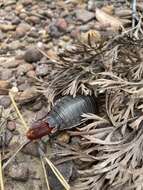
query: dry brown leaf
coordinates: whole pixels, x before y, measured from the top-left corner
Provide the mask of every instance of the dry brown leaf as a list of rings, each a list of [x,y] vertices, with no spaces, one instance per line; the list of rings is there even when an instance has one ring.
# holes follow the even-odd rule
[[[117,31],[122,25],[122,23],[119,18],[117,18],[108,14],[101,10],[97,8],[96,7],[96,11],[95,15],[97,20],[104,25],[107,24],[108,25],[109,24],[114,31]]]

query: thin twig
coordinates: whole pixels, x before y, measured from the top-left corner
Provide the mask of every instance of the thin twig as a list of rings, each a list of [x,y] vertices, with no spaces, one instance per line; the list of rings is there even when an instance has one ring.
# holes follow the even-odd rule
[[[7,166],[16,156],[23,147],[30,143],[30,141],[29,140],[25,140],[27,141],[23,143],[17,150],[9,159],[2,167],[3,171]]]
[[[58,170],[52,163],[45,155],[43,151],[41,149],[39,145],[38,149],[39,147],[39,152],[41,156],[42,157],[44,158],[54,173],[58,179],[65,188],[67,190],[71,189],[70,188],[69,184],[68,184],[64,178]],[[11,92],[9,92],[9,97],[10,95],[11,100],[16,111],[22,122],[23,126],[27,129],[28,129],[28,127],[21,114],[18,108]],[[3,166],[3,169],[8,165],[22,148],[26,145],[32,141],[27,141],[23,144],[19,147],[19,148],[12,156]]]
[[[57,63],[55,59],[51,59],[50,56],[47,55],[44,51],[37,47],[37,50],[41,53],[47,58],[52,61],[52,62]]]
[[[70,186],[69,185],[66,181],[62,175],[59,171],[47,157],[44,157],[44,158],[54,173],[58,179],[65,188],[66,190],[70,190]]]
[[[132,28],[136,27],[135,26],[136,19],[137,15],[136,14],[136,0],[132,0]]]
[[[50,167],[53,172],[57,178],[65,188],[66,190],[70,190],[70,186],[69,185],[64,178],[60,172],[54,165],[45,155],[45,154],[40,148],[39,146],[39,151],[41,156],[43,156],[43,157]]]
[[[45,166],[44,162],[42,157],[40,155],[40,158],[43,170],[44,174],[47,187],[48,190],[50,190],[49,182],[48,179]]]
[[[11,92],[9,92],[9,96],[16,111],[21,120],[22,123],[25,128],[28,129],[28,127],[21,114],[17,106],[15,101]],[[3,171],[7,166],[15,157],[22,148],[26,145],[32,141],[26,140],[27,141],[23,143],[17,150],[9,159],[2,167]]]
[[[27,131],[28,129],[28,127],[20,112],[17,106],[15,101],[11,92],[9,92],[9,96],[16,111],[23,125],[23,126]]]

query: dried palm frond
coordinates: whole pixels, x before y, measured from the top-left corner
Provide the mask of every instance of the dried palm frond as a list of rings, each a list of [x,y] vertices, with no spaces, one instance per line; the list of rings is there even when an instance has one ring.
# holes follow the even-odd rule
[[[131,83],[141,81],[143,71],[142,67],[143,58],[142,54],[143,48],[143,38],[137,39],[131,36],[127,33],[118,36],[109,41],[103,40],[96,42],[94,46],[92,41],[91,43],[90,41],[94,36],[89,37],[91,33],[88,33],[88,39],[87,43],[80,42],[63,51],[59,56],[58,61],[53,63],[52,69],[50,71],[47,79],[47,83],[43,83],[43,92],[46,97],[52,101],[54,96],[61,94],[69,94],[74,96],[78,93],[82,93],[86,95],[92,93],[93,89],[96,93],[97,89],[94,84],[94,89],[89,84],[95,83],[97,79],[104,79],[109,80],[110,75],[114,75],[119,83],[113,85],[127,85],[134,85]],[[102,76],[105,72],[107,76]],[[105,81],[106,84],[111,81]]]
[[[126,184],[128,188],[132,185],[133,186],[141,187],[143,185],[141,180],[139,184],[136,180],[140,177],[141,173],[140,173],[128,172],[130,170],[139,170],[142,166],[142,161],[143,153],[142,148],[143,146],[142,141],[143,143],[142,127],[140,127],[137,131],[133,130],[131,131],[127,130],[125,134],[123,136],[121,132],[121,127],[117,129],[112,128],[112,131],[108,130],[108,126],[107,128],[108,134],[104,136],[102,135],[101,137],[96,135],[85,135],[84,137],[87,141],[89,144],[93,144],[97,148],[95,156],[96,164],[86,170],[85,169],[79,173],[83,176],[82,181],[84,180],[86,183],[90,181],[90,185],[83,188],[84,189],[95,189],[95,183],[96,185],[96,189],[103,189],[106,187],[105,189],[123,189]],[[89,153],[93,155],[94,155],[94,151]],[[102,179],[102,188],[101,187],[101,180],[98,179]],[[83,185],[82,183],[81,186]],[[107,186],[108,183],[108,188]]]
[[[104,119],[100,118],[95,115],[85,115],[89,119],[93,118],[93,123],[81,128],[80,132],[74,132],[70,134],[75,135],[81,135],[83,139],[82,140],[80,145],[80,149],[75,149],[73,146],[63,145],[63,151],[57,153],[62,157],[61,161],[65,161],[67,159],[77,159],[83,162],[82,167],[85,163],[89,163],[85,169],[85,167],[79,171],[80,176],[81,176],[77,184],[75,184],[74,189],[86,190],[91,189],[127,189],[130,187],[131,189],[136,188],[142,187],[143,183],[142,181],[143,175],[142,169],[143,157],[143,130],[141,124],[137,130],[127,128],[124,134],[122,132],[123,124],[119,127],[116,128],[112,126]],[[134,123],[129,120],[128,123]]]
[[[59,62],[55,63],[53,68],[54,72],[49,73],[48,80],[47,78],[48,83],[47,88],[44,92],[44,93],[48,99],[53,99],[53,95],[55,96],[61,94],[70,94],[74,96],[79,92],[82,93],[87,94],[91,94],[91,90],[88,86],[87,83],[90,77],[91,78],[96,78],[96,73],[98,73],[102,71],[104,71],[104,66],[102,62],[102,53],[104,45],[101,43],[96,46],[97,47],[90,47],[92,46],[81,43],[76,46],[71,47],[71,49],[68,49],[59,55]],[[52,93],[52,98],[51,97],[51,91]]]
[[[109,40],[101,40],[94,43],[89,40],[93,39],[94,35],[90,36],[90,31],[88,34],[88,40],[83,42],[79,42],[68,49],[59,54],[59,60],[53,64],[53,71],[48,75],[47,82],[43,86],[43,92],[50,102],[52,102],[56,96],[68,94],[74,96],[77,94],[89,94],[94,93],[99,100],[99,112],[95,115],[88,114],[83,116],[86,123],[75,131],[69,131],[70,136],[79,136],[80,146],[68,145],[62,144],[58,154],[60,159],[55,162],[60,163],[71,159],[80,162],[79,170],[80,178],[74,186],[74,189],[83,190],[106,190],[114,189],[118,190],[123,189],[143,189],[143,174],[142,170],[143,166],[143,130],[142,126],[143,120],[143,83],[142,79],[143,75],[143,38],[140,19],[138,26],[131,30],[132,35],[127,31]]]

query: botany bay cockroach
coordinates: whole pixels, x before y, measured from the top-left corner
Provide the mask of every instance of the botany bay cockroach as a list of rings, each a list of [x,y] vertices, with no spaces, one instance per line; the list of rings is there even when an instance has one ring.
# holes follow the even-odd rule
[[[87,96],[79,95],[74,98],[71,96],[65,96],[55,102],[55,105],[48,115],[44,121],[37,122],[28,130],[27,134],[27,138],[31,140],[38,139],[55,131],[55,129],[60,130],[68,129],[77,126],[82,123],[82,114],[85,113],[96,113],[97,109],[95,97],[91,96]]]

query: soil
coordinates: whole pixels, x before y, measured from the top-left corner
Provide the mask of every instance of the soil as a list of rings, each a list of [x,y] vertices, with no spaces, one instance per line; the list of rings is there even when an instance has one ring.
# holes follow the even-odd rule
[[[20,111],[29,128],[34,121],[44,118],[47,115],[50,108],[46,97],[38,92],[37,88],[42,91],[42,87],[37,85],[40,80],[47,80],[48,73],[52,71],[52,65],[57,59],[57,55],[65,49],[70,47],[73,43],[77,42],[82,35],[85,41],[84,35],[89,31],[97,31],[97,41],[101,38],[106,38],[114,36],[119,30],[120,21],[127,29],[131,27],[131,6],[129,2],[125,0],[95,0],[45,0],[41,1],[35,0],[2,0],[0,3],[0,115],[1,119],[0,124],[0,143],[3,165],[27,139],[25,135],[26,131],[17,115],[15,111],[8,93],[11,88],[15,91],[15,100]],[[3,173],[5,190],[43,190],[47,189],[43,170],[40,161],[40,157],[38,149],[37,142],[31,142],[29,145],[25,146],[7,166]],[[61,172],[69,184],[73,185],[79,176],[78,169],[84,168],[78,159],[75,161],[69,160],[62,163],[58,163],[58,157],[61,158],[59,151],[64,151],[61,144],[74,145],[75,149],[79,147],[79,136],[74,137],[65,131],[50,137],[46,136],[40,141],[42,149],[45,153],[57,167]],[[49,182],[52,190],[63,190],[64,188],[56,178],[49,167],[46,165],[47,174],[49,177]],[[109,23],[96,14],[96,9],[103,10],[113,22]],[[112,20],[114,17],[118,20]],[[143,11],[143,6],[140,5]]]

